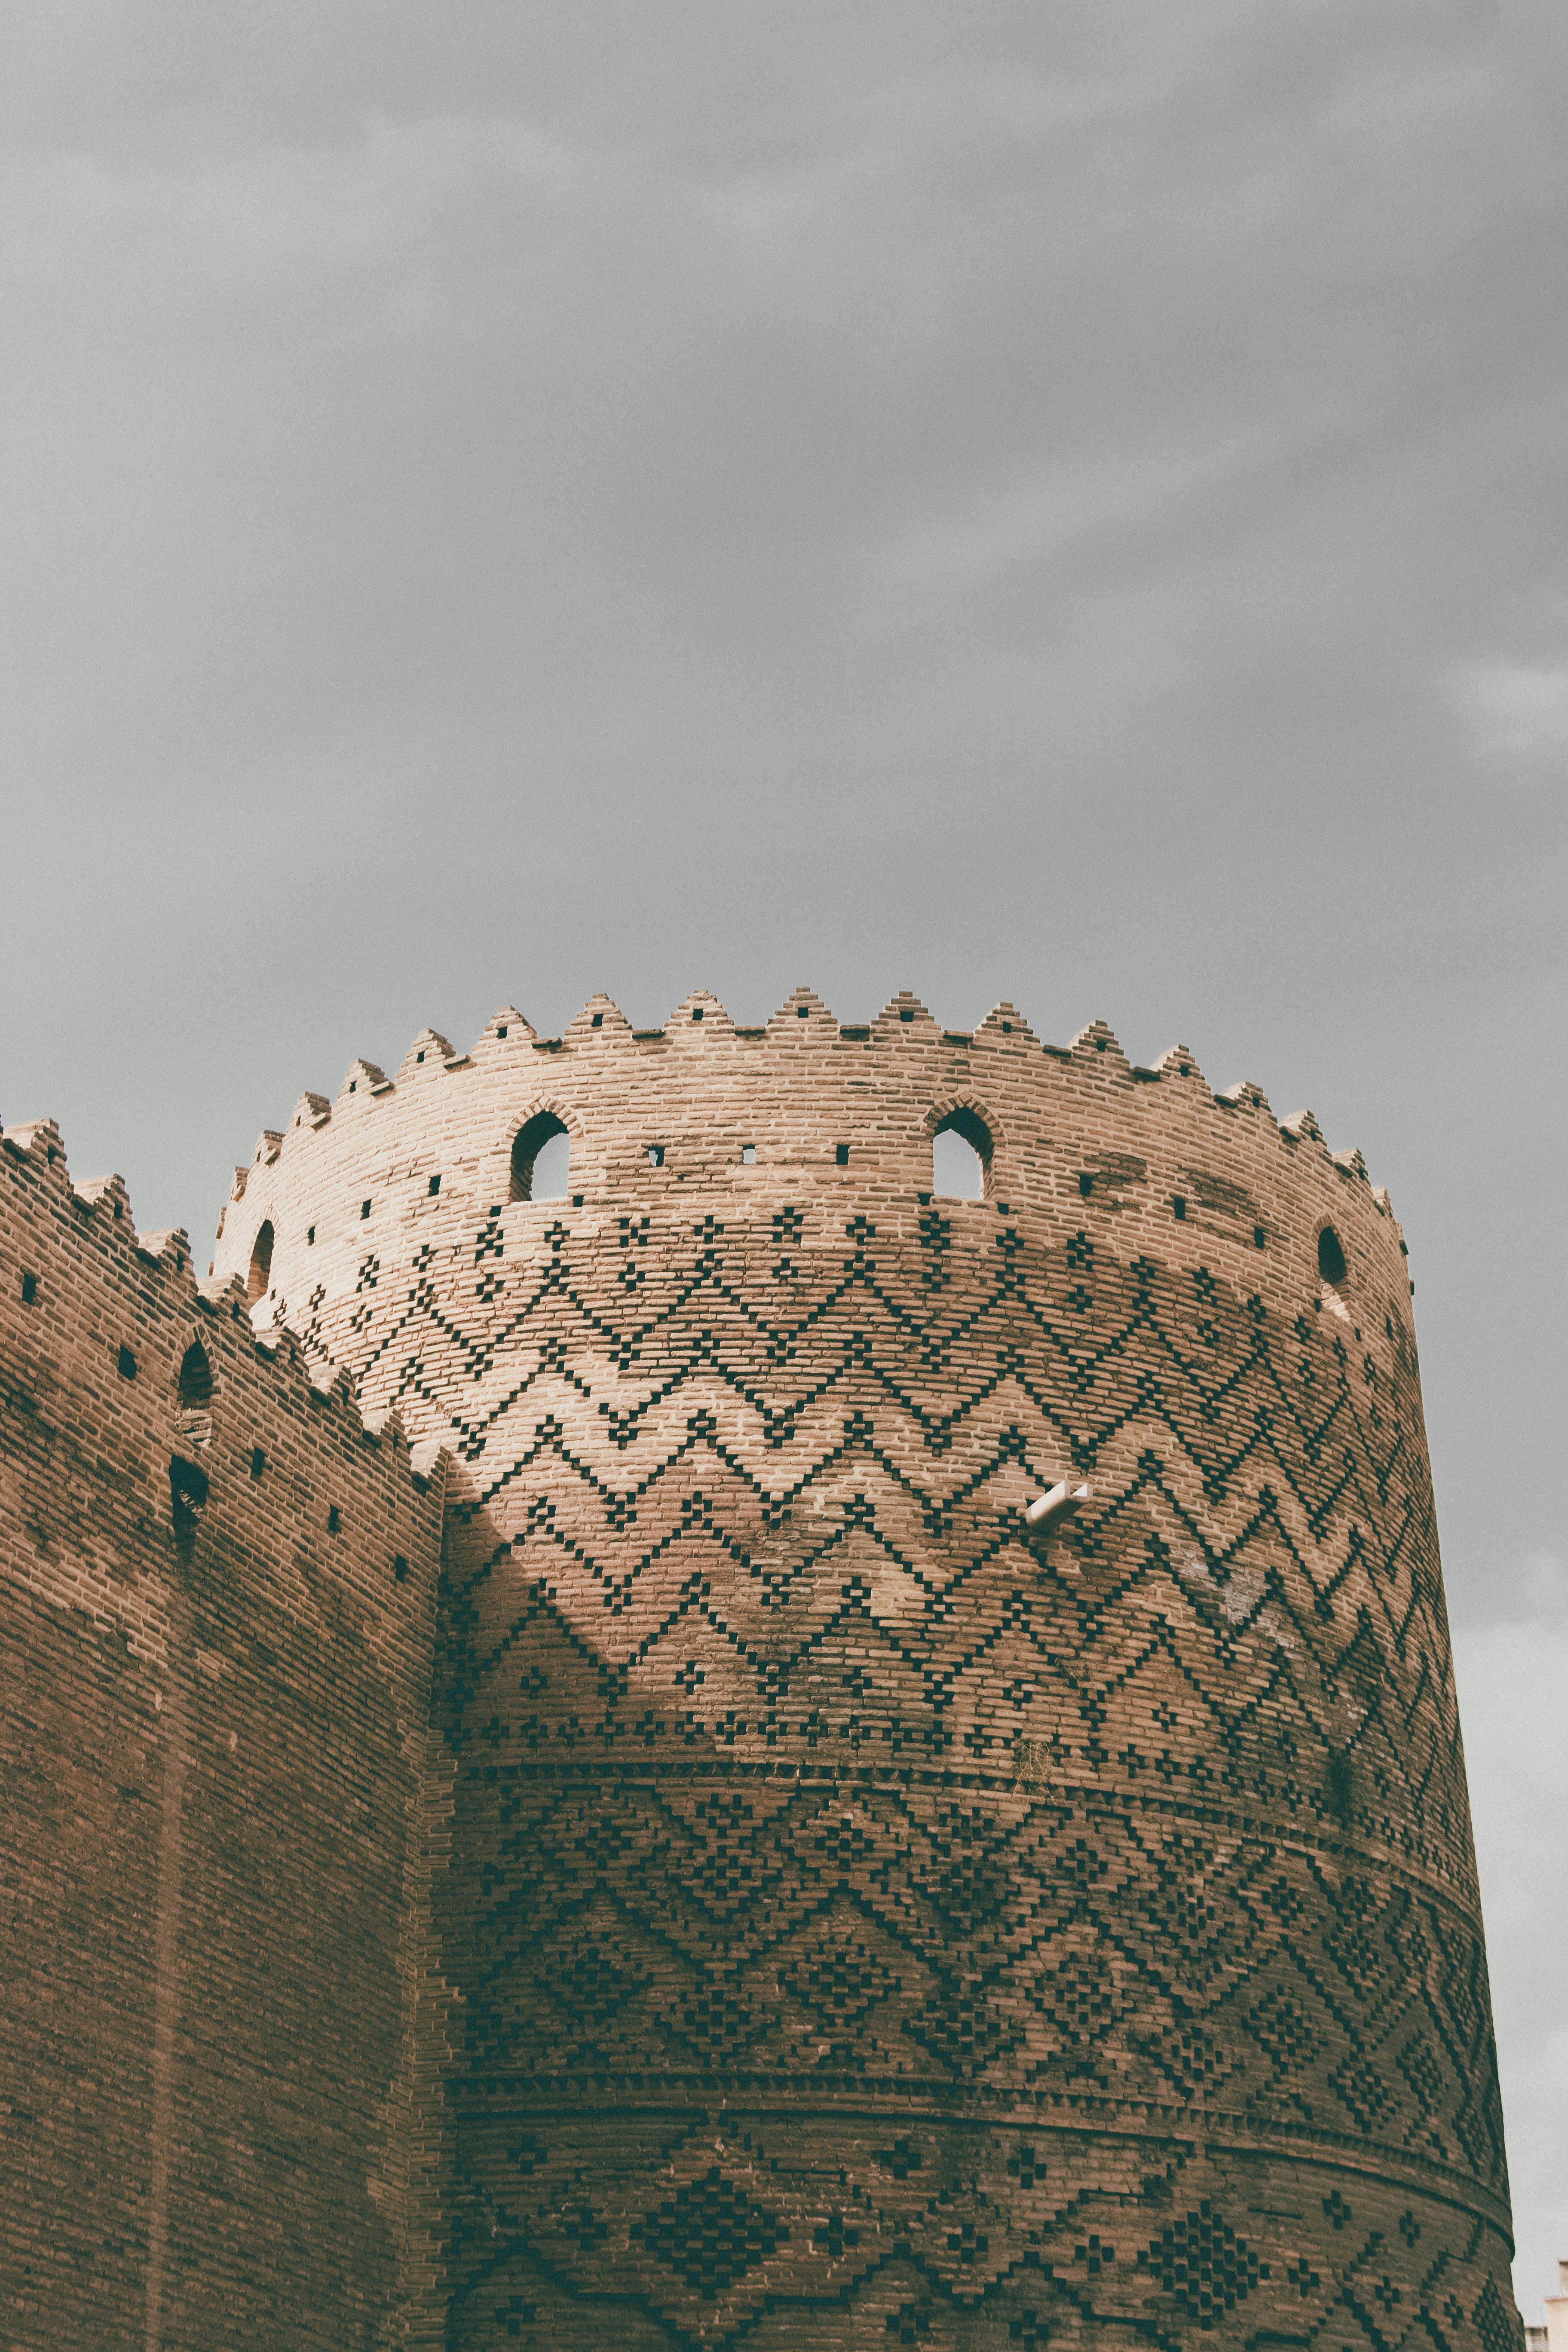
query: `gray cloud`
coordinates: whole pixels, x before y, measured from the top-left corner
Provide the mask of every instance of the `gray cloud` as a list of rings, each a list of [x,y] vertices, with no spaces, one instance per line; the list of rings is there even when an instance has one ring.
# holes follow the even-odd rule
[[[4,110],[7,604],[0,756],[9,785],[3,1110],[59,1114],[79,1173],[122,1167],[142,1221],[210,1230],[229,1163],[310,1085],[331,1088],[354,1052],[391,1060],[426,1019],[463,1036],[509,997],[550,1028],[601,985],[647,1021],[701,982],[754,1017],[805,975],[847,1017],[910,983],[955,1023],[1008,994],[1054,1037],[1104,1012],[1141,1059],[1184,1034],[1215,1085],[1255,1076],[1283,1113],[1310,1100],[1336,1146],[1361,1143],[1410,1234],[1449,1580],[1467,1640],[1467,1716],[1490,1909],[1517,1884],[1531,1908],[1495,1952],[1500,2013],[1536,2053],[1553,2046],[1515,1953],[1568,1935],[1561,1880],[1487,1859],[1542,1851],[1542,1822],[1509,1776],[1508,1660],[1534,1674],[1533,1621],[1490,1606],[1505,1562],[1568,1549],[1554,1465],[1563,1430],[1563,708],[1568,20],[1553,0],[971,6],[540,5],[40,4],[9,10]],[[1515,2137],[1527,2302],[1549,2275],[1544,2174]],[[1510,2055],[1513,2113],[1547,2061]]]

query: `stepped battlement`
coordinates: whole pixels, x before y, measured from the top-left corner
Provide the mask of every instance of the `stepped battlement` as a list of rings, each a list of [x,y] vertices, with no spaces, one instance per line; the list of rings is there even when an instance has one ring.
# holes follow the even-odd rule
[[[234,2284],[268,2342],[792,2350],[927,2340],[958,2352],[1212,2341],[1226,2352],[1405,2325],[1459,2352],[1514,2343],[1505,2157],[1467,1794],[1403,1239],[1386,1197],[1306,1112],[1281,1124],[1253,1085],[1216,1096],[1184,1047],[1139,1070],[1102,1022],[1053,1048],[1007,1003],[961,1034],[904,994],[867,1024],[840,1024],[804,988],[753,1030],[700,992],[646,1033],[599,996],[555,1039],[503,1006],[467,1053],[426,1029],[392,1074],[356,1059],[333,1099],[310,1090],[237,1173],[205,1286],[182,1234],[139,1237],[119,1180],[75,1188],[47,1123],[0,1146],[0,1335],[7,1352],[3,1545],[12,1660],[6,1883],[27,1885],[30,2075],[69,2074],[67,2120],[38,2128],[0,2236],[28,2250],[21,2343],[226,2341]],[[73,2196],[89,2142],[110,2149],[114,2177]]]
[[[999,1004],[973,1034],[944,1031],[913,995],[896,996],[874,1023],[842,1024],[803,987],[761,1028],[739,1028],[713,996],[694,992],[658,1031],[637,1032],[608,997],[594,997],[560,1037],[542,1038],[513,1006],[501,1007],[466,1054],[431,1029],[415,1038],[393,1078],[363,1059],[352,1065],[334,1100],[307,1092],[282,1129],[265,1131],[236,1182],[218,1230],[214,1269],[247,1283],[261,1323],[284,1318],[321,1334],[374,1254],[384,1268],[494,1213],[521,1235],[560,1216],[583,1232],[622,1214],[752,1213],[789,1202],[833,1224],[842,1208],[911,1223],[930,1201],[935,1132],[958,1124],[984,1159],[984,1199],[960,1213],[1020,1220],[1035,1230],[1113,1234],[1118,1253],[1214,1268],[1282,1305],[1310,1300],[1389,1340],[1408,1330],[1410,1290],[1403,1237],[1385,1192],[1371,1186],[1360,1152],[1331,1153],[1310,1111],[1280,1123],[1256,1085],[1215,1094],[1187,1048],[1173,1047],[1152,1070],[1133,1066],[1105,1023],[1092,1023],[1067,1048],[1043,1045],[1014,1006]],[[532,1122],[561,1125],[570,1139],[570,1180],[563,1198],[526,1202],[513,1155]],[[1318,1249],[1326,1228],[1344,1266],[1335,1282],[1321,1281]]]

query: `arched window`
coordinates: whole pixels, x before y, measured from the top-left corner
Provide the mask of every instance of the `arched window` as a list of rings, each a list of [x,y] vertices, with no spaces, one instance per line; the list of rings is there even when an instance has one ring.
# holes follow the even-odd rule
[[[1318,1265],[1321,1276],[1329,1286],[1336,1287],[1344,1281],[1348,1269],[1344,1251],[1335,1229],[1326,1224],[1320,1234],[1318,1243]]]
[[[934,1131],[932,1152],[932,1192],[942,1196],[978,1200],[984,1196],[993,1147],[991,1135],[980,1117],[965,1106],[946,1114]]]
[[[257,1234],[251,1257],[247,1286],[247,1301],[254,1304],[265,1297],[270,1286],[270,1271],[275,1231],[269,1219],[262,1223]]]
[[[205,1349],[199,1342],[193,1342],[184,1355],[178,1379],[179,1403],[185,1408],[204,1408],[210,1404],[213,1391],[213,1383],[210,1364]]]
[[[566,1127],[555,1114],[543,1110],[531,1118],[520,1131],[512,1146],[510,1198],[517,1201],[542,1201],[565,1198],[568,1193],[570,1139]]]

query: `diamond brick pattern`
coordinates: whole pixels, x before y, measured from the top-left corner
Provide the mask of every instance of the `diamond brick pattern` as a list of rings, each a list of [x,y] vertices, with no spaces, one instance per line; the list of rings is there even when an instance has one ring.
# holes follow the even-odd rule
[[[679,2273],[688,2288],[702,2299],[710,2300],[767,2258],[790,2234],[773,2214],[754,2203],[713,2166],[700,2180],[687,2184],[632,2228],[631,2235]]]
[[[486,1043],[445,1143],[424,1075],[384,1165],[411,1171],[405,1223],[376,1234],[372,1319],[363,1233],[318,1285],[277,1264],[310,1304],[311,1347],[457,1458],[445,1539],[438,1716],[452,1780],[448,1859],[435,1898],[455,2019],[450,2344],[486,2345],[513,2297],[551,2345],[1070,2345],[1296,2342],[1500,2352],[1507,2300],[1507,2182],[1462,1755],[1402,1247],[1358,1163],[1331,1160],[1310,1118],[1281,1133],[1252,1088],[1216,1102],[1184,1055],[1135,1074],[1100,1026],[1053,1059],[1005,1007],[970,1039],[943,1038],[911,1000],[847,1033],[804,991],[753,1044],[715,1006],[637,1040],[605,1000],[554,1049]],[[578,1204],[507,1202],[509,1137],[545,1108],[570,1129]],[[962,1105],[996,1138],[985,1201],[929,1199],[932,1124]],[[1090,1482],[1091,1500],[1046,1543],[1026,1538],[1022,1505],[1064,1475]],[[1346,1243],[1346,1281],[1320,1279],[1316,1235],[1331,1216]],[[427,1208],[424,1167],[441,1150],[452,1171]],[[525,2135],[541,2154],[522,2181],[505,2153]]]

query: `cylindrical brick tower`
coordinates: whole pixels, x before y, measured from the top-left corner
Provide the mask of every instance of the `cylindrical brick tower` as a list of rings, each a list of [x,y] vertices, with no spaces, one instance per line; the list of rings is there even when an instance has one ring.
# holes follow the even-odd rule
[[[506,1009],[466,1055],[426,1032],[392,1080],[357,1063],[332,1106],[311,1095],[240,1174],[219,1235],[218,1271],[251,1273],[258,1308],[457,1461],[446,1536],[445,1717],[454,1778],[438,1918],[448,2018],[449,2342],[456,2347],[1027,2347],[1227,2345],[1513,2352],[1509,2209],[1487,1978],[1402,1239],[1358,1156],[1331,1157],[1310,1115],[1280,1127],[1254,1087],[1216,1097],[1184,1049],[1138,1070],[1101,1024],[1053,1049],[1003,1005],[972,1035],[945,1033],[908,996],[867,1026],[842,1026],[805,990],[754,1031],[699,993],[658,1032],[635,1032],[606,998],[548,1041]],[[983,1198],[935,1192],[932,1139],[954,1127],[980,1153]],[[1064,1477],[1092,1489],[1075,1517],[1033,1536],[1023,1507]],[[548,1139],[566,1130],[566,1195],[541,1201]]]

